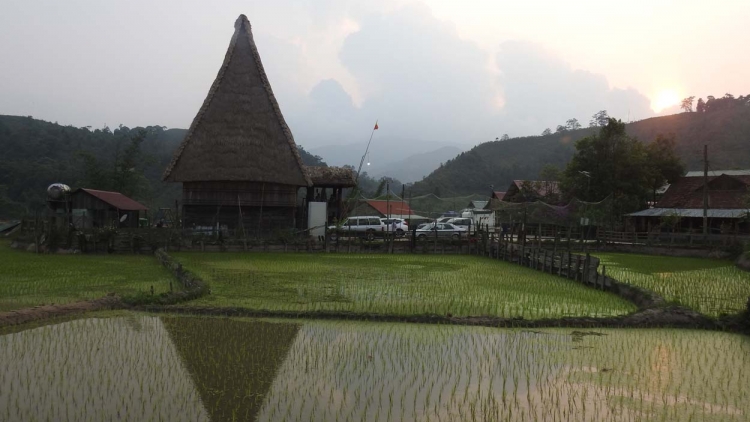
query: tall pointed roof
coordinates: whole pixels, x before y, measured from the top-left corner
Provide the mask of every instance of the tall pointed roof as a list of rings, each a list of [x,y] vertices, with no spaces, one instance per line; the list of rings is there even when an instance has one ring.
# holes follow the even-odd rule
[[[245,15],[240,15],[235,24],[235,30],[221,67],[200,110],[193,121],[187,134],[175,153],[174,158],[164,173],[163,180],[175,182],[198,181],[250,181],[275,183],[310,187],[311,182],[303,164],[291,132],[284,119],[265,72],[251,32],[251,25]]]

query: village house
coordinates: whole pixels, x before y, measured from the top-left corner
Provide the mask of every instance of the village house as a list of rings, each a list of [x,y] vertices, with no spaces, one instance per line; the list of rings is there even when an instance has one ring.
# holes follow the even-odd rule
[[[689,172],[683,177],[672,183],[654,207],[627,215],[638,231],[650,231],[654,228],[666,225],[675,224],[675,230],[701,233],[703,229],[704,191],[704,181],[703,172]],[[708,207],[707,211],[709,232],[713,234],[726,233],[748,233],[748,210],[750,206],[750,170],[732,170],[728,171],[713,171],[709,173],[707,188],[708,192]]]
[[[540,201],[546,202],[552,204],[557,204],[560,200],[560,190],[558,182],[553,181],[514,180],[502,196],[502,200],[508,202],[520,203]]]
[[[125,228],[139,228],[141,217],[145,217],[148,210],[146,206],[118,192],[105,191],[83,188],[79,188],[71,193],[67,199],[67,206],[70,211],[72,224],[77,229],[110,227]]]
[[[338,198],[331,204],[335,213],[341,213],[342,188],[353,186],[353,176],[344,171],[308,169],[303,163],[292,134],[282,114],[261,61],[251,30],[251,25],[245,15],[239,16],[223,62],[203,104],[163,176],[164,181],[182,183],[181,222],[185,228],[208,228],[233,229],[245,236],[264,237],[284,230],[295,229],[300,230],[311,224],[309,220],[311,206],[317,221],[328,217],[328,197]],[[306,196],[298,195],[300,188],[308,189]],[[326,200],[321,202],[324,191]]]

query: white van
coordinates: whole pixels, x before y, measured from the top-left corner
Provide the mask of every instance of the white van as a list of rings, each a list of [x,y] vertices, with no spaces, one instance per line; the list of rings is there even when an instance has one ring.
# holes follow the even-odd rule
[[[377,236],[381,236],[385,233],[386,227],[379,216],[355,216],[346,218],[339,226],[331,226],[327,227],[331,230],[337,229],[343,233],[348,233],[359,236],[365,236],[368,240],[372,240]]]

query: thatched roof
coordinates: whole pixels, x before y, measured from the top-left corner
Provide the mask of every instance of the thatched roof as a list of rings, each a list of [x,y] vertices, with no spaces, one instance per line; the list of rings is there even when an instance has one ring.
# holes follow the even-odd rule
[[[311,182],[305,170],[291,132],[284,119],[265,72],[251,32],[251,26],[245,15],[240,15],[235,24],[235,31],[218,74],[209,91],[185,138],[177,150],[163,177],[165,181],[181,182],[190,181],[250,181],[275,183],[302,186],[309,186]]]
[[[352,187],[356,186],[356,182],[354,172],[351,168],[339,167],[328,167],[308,166],[306,168],[313,185],[317,187]]]

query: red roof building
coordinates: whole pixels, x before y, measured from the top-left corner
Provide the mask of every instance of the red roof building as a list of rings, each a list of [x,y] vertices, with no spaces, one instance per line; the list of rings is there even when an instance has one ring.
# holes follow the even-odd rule
[[[387,218],[387,217],[407,219],[420,217],[415,214],[410,208],[407,202],[396,199],[391,201],[383,200],[362,200],[354,209],[350,214],[353,216],[378,216],[382,218]]]
[[[75,227],[80,228],[105,227],[134,228],[139,226],[139,221],[142,211],[147,213],[148,207],[118,192],[80,188],[70,194],[70,211],[73,216],[73,223]]]

